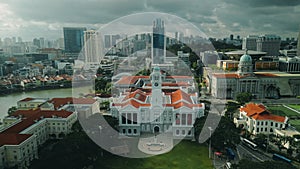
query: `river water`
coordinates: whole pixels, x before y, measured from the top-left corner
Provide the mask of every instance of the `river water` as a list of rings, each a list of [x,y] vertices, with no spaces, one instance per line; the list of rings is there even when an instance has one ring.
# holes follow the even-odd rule
[[[65,89],[60,89],[44,90],[34,91],[19,93],[15,93],[8,95],[4,96],[0,96],[0,121],[2,121],[3,117],[5,117],[7,114],[8,109],[13,106],[17,106],[17,101],[27,97],[40,98],[45,98],[64,97],[72,97],[72,88],[63,88]]]

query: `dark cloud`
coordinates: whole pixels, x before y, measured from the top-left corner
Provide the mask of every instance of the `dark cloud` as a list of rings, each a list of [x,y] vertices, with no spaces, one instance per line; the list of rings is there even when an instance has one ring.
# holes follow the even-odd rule
[[[286,1],[280,0],[192,0],[50,0],[2,0],[2,3],[6,3],[11,11],[15,14],[17,18],[21,18],[24,22],[42,22],[46,24],[57,24],[57,30],[67,24],[77,24],[81,25],[96,24],[104,24],[112,21],[115,19],[131,14],[139,12],[163,12],[173,14],[189,21],[193,23],[209,33],[224,34],[230,33],[244,35],[253,34],[268,33],[285,34],[282,36],[295,36],[299,30],[300,6],[300,0],[290,0]],[[148,18],[142,18],[131,19],[127,24],[132,24],[153,25],[148,21],[154,19],[150,17]],[[42,32],[55,32],[55,30],[50,31],[46,28],[41,28],[46,25],[40,25],[35,28],[30,28],[30,23],[25,25],[20,32],[26,32],[26,29],[36,30]]]

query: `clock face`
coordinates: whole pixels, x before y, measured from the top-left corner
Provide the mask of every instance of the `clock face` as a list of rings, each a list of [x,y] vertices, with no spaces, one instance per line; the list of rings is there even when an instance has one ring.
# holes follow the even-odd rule
[[[156,86],[157,88],[158,84],[157,82],[153,84],[155,85],[153,86]]]

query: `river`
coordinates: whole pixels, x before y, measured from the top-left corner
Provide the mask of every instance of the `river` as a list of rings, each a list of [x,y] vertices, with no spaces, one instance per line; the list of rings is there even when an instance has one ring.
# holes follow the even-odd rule
[[[65,89],[60,89],[44,90],[34,91],[19,93],[15,93],[4,96],[0,96],[0,109],[1,107],[0,114],[0,121],[2,121],[3,117],[5,117],[7,114],[8,109],[13,106],[17,106],[17,101],[27,97],[40,98],[45,98],[64,97],[72,97],[72,88],[63,88]]]

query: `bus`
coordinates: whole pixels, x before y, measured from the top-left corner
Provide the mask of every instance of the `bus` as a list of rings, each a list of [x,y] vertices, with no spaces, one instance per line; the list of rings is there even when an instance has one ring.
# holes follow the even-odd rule
[[[290,164],[290,163],[293,161],[281,155],[275,153],[274,155],[273,153],[273,160],[286,162]]]
[[[255,150],[256,152],[257,148],[257,145],[251,141],[245,138],[242,138],[242,143],[243,143],[247,146],[253,150]]]

